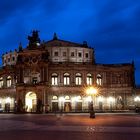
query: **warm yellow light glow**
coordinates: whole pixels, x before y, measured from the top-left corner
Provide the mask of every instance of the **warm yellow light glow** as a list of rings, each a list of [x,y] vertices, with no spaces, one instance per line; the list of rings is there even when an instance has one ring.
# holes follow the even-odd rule
[[[64,97],[60,97],[59,100],[60,102],[64,102],[65,100],[65,98]]]
[[[11,98],[9,97],[7,98],[6,99],[6,103],[10,103],[11,102]]]
[[[71,99],[73,103],[74,102],[76,101],[76,97],[72,97]]]
[[[36,100],[37,98],[35,93],[33,92],[28,92],[26,95],[25,99],[25,103],[27,110],[27,112],[30,112],[33,108],[33,104],[36,104]]]
[[[88,87],[86,90],[86,94],[91,95],[96,95],[97,93],[97,89],[93,87]]]
[[[109,97],[108,100],[109,102],[113,102],[114,101],[113,97]]]
[[[53,98],[53,100],[57,100],[58,97],[57,96],[53,96],[52,100]]]
[[[98,98],[98,102],[103,102],[103,97],[99,96]]]
[[[28,110],[32,109],[32,100],[28,98],[26,100],[26,104],[28,107],[27,111],[30,111]]]
[[[75,96],[75,101],[77,102],[81,100],[81,96],[77,96],[76,98]]]
[[[138,96],[134,98],[135,103],[136,102],[140,101],[140,97]]]
[[[90,96],[89,95],[86,99],[86,101],[91,102],[92,101],[92,97]]]
[[[70,97],[69,96],[65,96],[65,100],[70,100]]]

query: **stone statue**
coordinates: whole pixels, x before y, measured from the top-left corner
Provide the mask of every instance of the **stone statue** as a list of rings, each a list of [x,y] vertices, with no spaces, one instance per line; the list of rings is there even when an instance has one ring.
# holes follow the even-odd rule
[[[40,39],[38,33],[40,31],[34,30],[33,29],[32,36],[28,36],[29,44],[30,49],[31,48],[35,46],[37,46],[37,44],[40,44]]]

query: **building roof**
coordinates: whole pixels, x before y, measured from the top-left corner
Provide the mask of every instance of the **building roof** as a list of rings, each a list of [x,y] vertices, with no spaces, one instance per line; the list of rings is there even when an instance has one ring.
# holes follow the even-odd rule
[[[87,44],[85,41],[83,44],[77,43],[72,42],[58,39],[55,39],[45,42],[45,46],[50,47],[54,46],[52,47],[56,46],[67,47],[81,47],[88,48]]]
[[[126,66],[133,65],[133,63],[124,63],[112,64],[103,64],[97,63],[98,66],[102,66],[111,67],[119,67]]]

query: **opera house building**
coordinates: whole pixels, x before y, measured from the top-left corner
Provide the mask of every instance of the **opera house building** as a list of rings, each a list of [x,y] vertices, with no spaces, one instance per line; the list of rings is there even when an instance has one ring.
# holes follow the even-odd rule
[[[95,111],[103,111],[126,110],[135,104],[134,96],[135,98],[135,74],[134,70],[135,70],[133,61],[129,63],[111,64],[100,64],[96,63],[94,53],[94,48],[88,46],[87,41],[80,44],[59,39],[55,33],[52,40],[46,41],[40,41],[38,31],[33,31],[31,36],[28,36],[28,45],[24,47],[20,44],[18,48],[14,51],[11,51],[2,55],[2,66],[0,69],[0,109],[6,112],[20,111],[23,112],[60,112],[58,111],[67,112],[88,112],[90,103],[92,100]]]

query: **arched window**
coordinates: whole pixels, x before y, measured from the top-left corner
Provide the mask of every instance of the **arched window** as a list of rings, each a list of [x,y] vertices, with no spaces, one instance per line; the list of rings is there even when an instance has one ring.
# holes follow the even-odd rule
[[[97,78],[96,82],[98,86],[101,86],[102,84],[102,76],[99,74],[97,74]]]
[[[65,96],[65,100],[70,100],[70,97],[69,96]]]
[[[34,84],[36,84],[40,82],[40,73],[35,71],[33,71],[31,72],[32,82]]]
[[[52,86],[53,85],[58,85],[58,75],[55,73],[53,73],[51,77]]]
[[[89,72],[87,75],[86,82],[87,80],[87,85],[92,85],[93,79],[91,74]]]
[[[69,73],[65,73],[64,76],[64,85],[69,85],[70,83],[70,74]]]
[[[54,100],[58,100],[58,97],[57,96],[53,96],[52,99]]]
[[[11,80],[11,76],[8,76],[7,79],[7,87],[11,87],[11,83],[12,85]]]
[[[3,86],[3,77],[1,77],[0,80],[0,88],[4,87]]]
[[[118,96],[117,99],[117,104],[123,105],[123,100],[121,96]]]
[[[81,85],[82,83],[82,75],[80,73],[76,73],[76,85]]]

